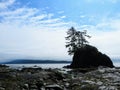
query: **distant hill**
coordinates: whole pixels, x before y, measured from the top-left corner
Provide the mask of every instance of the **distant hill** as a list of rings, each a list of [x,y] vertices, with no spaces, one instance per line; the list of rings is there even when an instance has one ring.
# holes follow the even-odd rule
[[[48,63],[71,63],[71,61],[66,61],[62,60],[58,61],[52,60],[36,60],[22,59],[16,59],[18,60],[12,60],[7,62],[1,63],[3,64],[36,64],[43,63],[41,64]]]

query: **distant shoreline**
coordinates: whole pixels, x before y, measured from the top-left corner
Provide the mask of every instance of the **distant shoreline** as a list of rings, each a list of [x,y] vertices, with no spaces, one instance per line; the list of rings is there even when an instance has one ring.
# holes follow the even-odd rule
[[[59,60],[60,61],[50,60],[35,60],[21,59],[16,59],[18,60],[13,60],[6,62],[0,63],[3,64],[60,64],[67,63],[71,63],[71,61]]]

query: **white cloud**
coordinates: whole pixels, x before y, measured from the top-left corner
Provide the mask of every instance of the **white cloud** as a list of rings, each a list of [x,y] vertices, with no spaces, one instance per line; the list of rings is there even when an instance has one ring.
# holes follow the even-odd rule
[[[120,55],[120,51],[119,53],[120,47],[119,48],[120,44],[120,39],[119,41],[120,35],[120,26],[119,28],[120,19],[115,19],[117,20],[111,19],[106,19],[106,21],[98,23],[99,24],[93,25],[86,25],[80,28],[82,28],[87,29],[92,37],[90,40],[90,42],[91,44],[96,46],[101,51],[111,56],[111,57],[118,56]]]
[[[83,15],[80,15],[80,18],[85,18],[87,16]]]
[[[52,18],[54,15],[55,14],[52,13],[48,14],[48,19]]]
[[[13,4],[14,4],[15,0],[4,0],[0,2],[0,9],[5,9],[9,6]]]
[[[0,24],[0,42],[2,42],[0,45],[0,52],[5,53],[12,54],[16,54],[29,56],[38,57],[42,59],[66,59],[70,58],[67,54],[67,50],[65,47],[65,39],[66,31],[68,28],[69,24],[75,24],[71,22],[64,22],[63,18],[67,17],[65,16],[61,16],[54,18],[53,16],[55,15],[52,13],[47,13],[37,9],[35,8],[21,7],[13,10],[9,9],[4,10],[0,12],[1,21]]]
[[[35,26],[36,25],[38,25],[42,27],[44,26],[44,27],[48,26],[53,27],[53,28],[57,26],[57,27],[59,26],[63,26],[63,27],[68,24],[70,23],[68,22],[64,22],[63,19],[67,17],[66,16],[62,16],[55,18],[53,18],[54,14],[52,13],[45,13],[42,11],[35,8],[34,8],[20,7],[22,8],[18,8],[14,10],[8,10],[0,12],[0,16],[2,17],[2,22],[11,23],[17,23],[21,25],[31,24]]]
[[[1,18],[2,16],[3,22],[7,22],[6,21],[11,23],[13,21],[20,21],[18,20],[26,21],[26,19],[30,18],[31,16],[31,18],[35,15],[37,14],[38,10],[34,8],[17,8],[19,9],[11,10],[7,10],[0,13]],[[22,21],[22,23],[23,23],[23,22]]]
[[[66,16],[62,16],[59,18],[63,18],[61,19],[66,18]]]
[[[31,18],[31,20],[36,21],[41,20],[47,17],[47,15],[45,14],[41,14],[43,15],[36,16]]]
[[[0,40],[2,43],[1,42],[0,47],[3,47],[0,50],[1,52],[6,53],[18,54],[22,54],[28,56],[38,57],[44,59],[67,59],[70,57],[67,54],[67,49],[65,47],[65,40],[66,30],[68,29],[60,27],[55,30],[51,30],[51,29],[46,27],[42,28],[38,27],[33,27],[29,25],[22,27],[20,27],[15,24],[11,26],[3,23],[4,24],[0,24],[0,29],[1,27],[0,34]]]
[[[60,21],[62,19],[58,18],[54,18],[56,19],[51,19],[40,21],[40,23],[45,23],[43,24],[50,23],[55,23]]]

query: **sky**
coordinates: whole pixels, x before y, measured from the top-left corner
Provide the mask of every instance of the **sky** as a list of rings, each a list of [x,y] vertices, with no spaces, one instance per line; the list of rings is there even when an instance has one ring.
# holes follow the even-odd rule
[[[96,46],[99,50],[100,51],[110,56],[111,57],[119,57],[120,53],[120,39],[119,41],[120,35],[120,10],[119,8],[120,0],[0,0],[0,61],[5,60],[7,60],[11,58],[29,58],[40,59],[67,60],[71,60],[72,56],[69,56],[65,47],[65,42],[66,33],[69,28],[73,26],[77,30],[87,30],[87,33],[93,37],[89,39],[90,45]]]

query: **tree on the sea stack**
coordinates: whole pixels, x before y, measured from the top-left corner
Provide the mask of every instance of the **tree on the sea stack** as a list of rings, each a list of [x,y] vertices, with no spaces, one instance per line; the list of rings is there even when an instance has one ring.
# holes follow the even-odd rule
[[[75,51],[76,52],[79,48],[82,48],[88,44],[89,43],[86,39],[86,37],[91,38],[91,36],[87,35],[87,31],[86,30],[82,31],[78,31],[73,27],[71,27],[67,32],[67,37],[65,37],[68,42],[66,42],[66,48],[68,48],[68,53],[69,55],[73,55]]]

